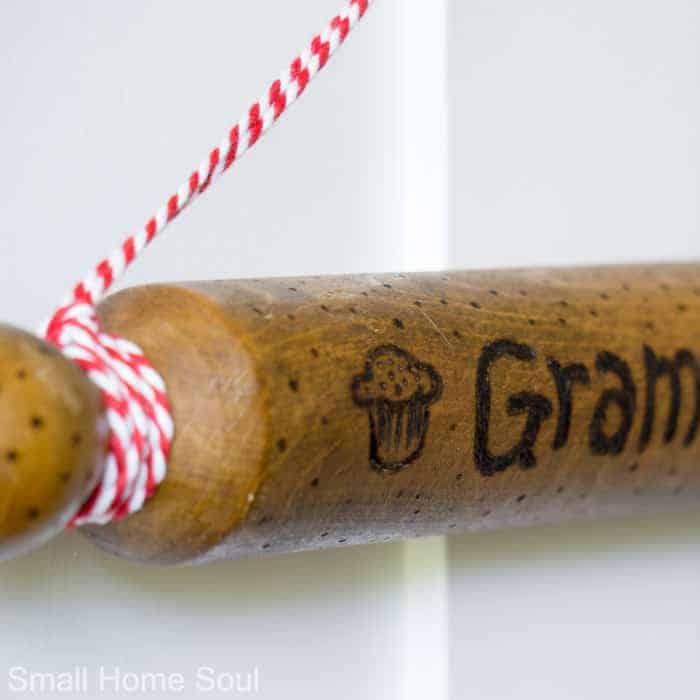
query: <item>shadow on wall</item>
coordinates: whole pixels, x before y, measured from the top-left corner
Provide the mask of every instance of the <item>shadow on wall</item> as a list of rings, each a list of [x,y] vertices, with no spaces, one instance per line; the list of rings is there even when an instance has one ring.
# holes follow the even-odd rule
[[[588,567],[591,562],[611,559],[632,561],[646,559],[650,556],[664,557],[683,551],[696,551],[700,562],[700,512],[685,512],[638,518],[612,518],[588,522],[583,521],[562,525],[544,525],[456,536],[449,540],[451,572],[457,576],[491,569],[491,574],[506,573],[522,567],[536,567],[538,563],[563,567]]]
[[[52,588],[58,570],[69,579],[60,586],[69,589],[73,585],[94,578],[108,579],[125,597],[131,592],[143,594],[160,594],[159,605],[166,607],[171,604],[180,611],[188,596],[193,596],[189,602],[200,610],[208,608],[220,610],[231,605],[232,600],[245,600],[245,606],[253,615],[257,607],[269,610],[277,605],[286,610],[303,599],[311,598],[322,604],[325,597],[333,599],[357,590],[358,580],[364,578],[368,589],[377,589],[393,585],[390,567],[376,566],[377,561],[400,562],[400,544],[375,545],[343,548],[235,561],[221,561],[198,566],[178,567],[155,567],[132,562],[106,553],[76,532],[69,532],[32,554],[0,564],[0,589],[6,597],[14,592],[21,593],[24,599],[42,600],[42,595]],[[71,569],[75,572],[75,581],[71,582]]]

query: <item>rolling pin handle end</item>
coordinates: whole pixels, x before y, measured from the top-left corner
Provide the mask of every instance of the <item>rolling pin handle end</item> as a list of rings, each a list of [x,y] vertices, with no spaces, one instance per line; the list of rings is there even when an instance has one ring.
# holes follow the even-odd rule
[[[105,443],[105,432],[101,399],[97,389],[81,369],[51,345],[31,334],[0,323],[0,560],[30,551],[57,535],[67,526],[94,487],[103,464]]]

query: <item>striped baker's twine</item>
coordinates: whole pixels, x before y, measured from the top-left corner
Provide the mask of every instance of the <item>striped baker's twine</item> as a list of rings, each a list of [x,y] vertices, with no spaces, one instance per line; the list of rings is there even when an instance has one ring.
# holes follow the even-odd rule
[[[88,276],[76,285],[69,296],[42,329],[42,335],[82,368],[101,391],[109,430],[107,457],[101,480],[72,520],[71,525],[108,522],[119,519],[138,510],[164,477],[174,428],[164,382],[137,346],[102,330],[96,311],[96,304],[141,252],[175,217],[257,142],[287,108],[301,95],[309,81],[324,67],[330,57],[365,13],[372,0],[350,0],[321,33],[313,38],[308,48],[293,60],[282,76],[271,84],[265,96],[254,103],[240,121],[233,126],[222,141],[138,233],[129,236],[113,254],[99,263]]]

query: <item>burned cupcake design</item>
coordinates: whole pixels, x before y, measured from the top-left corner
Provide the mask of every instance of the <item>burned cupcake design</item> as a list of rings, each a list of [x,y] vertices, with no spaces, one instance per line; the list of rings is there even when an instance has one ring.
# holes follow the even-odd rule
[[[408,352],[394,345],[381,345],[367,354],[364,373],[354,376],[352,384],[352,395],[355,403],[368,410],[370,433],[370,462],[376,470],[398,471],[416,459],[422,451],[429,423],[429,406],[439,399],[442,391],[442,380],[433,367],[420,361]]]

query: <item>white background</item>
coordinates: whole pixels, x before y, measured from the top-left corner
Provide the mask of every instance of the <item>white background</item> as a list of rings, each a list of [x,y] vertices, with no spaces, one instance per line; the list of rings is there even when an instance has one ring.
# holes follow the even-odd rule
[[[169,230],[128,276],[128,284],[155,280],[618,260],[698,257],[699,16],[694,1],[568,0],[528,2],[379,0],[366,21],[280,125]],[[5,692],[7,667],[18,665],[41,671],[120,666],[125,671],[181,671],[190,679],[199,665],[244,672],[258,666],[263,698],[538,698],[696,697],[700,689],[700,515],[678,515],[356,548],[178,570],[147,569],[107,557],[72,532],[36,554],[0,566],[0,697]],[[307,40],[337,9],[337,0],[88,3],[31,1],[0,4],[2,110],[0,114],[0,290],[3,319],[31,327],[48,312],[70,283],[152,212]]]

